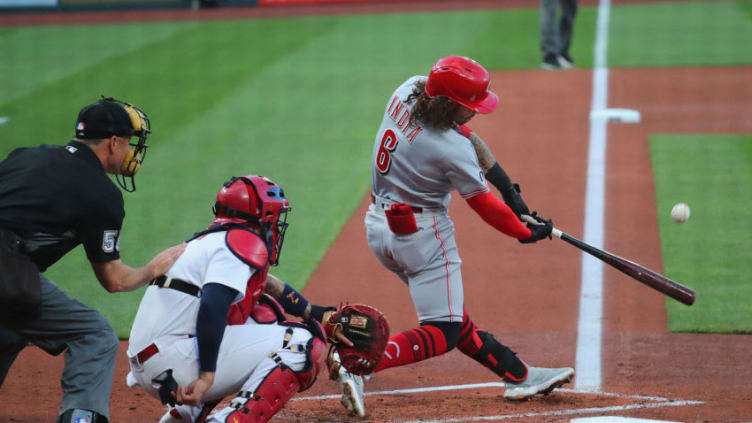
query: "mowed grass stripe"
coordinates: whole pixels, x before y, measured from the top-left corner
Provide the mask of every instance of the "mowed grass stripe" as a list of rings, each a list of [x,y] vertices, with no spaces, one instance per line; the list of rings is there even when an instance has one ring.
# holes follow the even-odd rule
[[[670,278],[689,286],[697,291],[697,302],[690,308],[672,301],[667,301],[670,329],[674,331],[736,333],[752,333],[752,305],[748,300],[750,291],[749,280],[746,270],[752,259],[752,214],[748,206],[752,201],[752,135],[655,135],[650,137],[650,148],[656,186],[658,215],[664,272]],[[691,207],[690,221],[677,225],[670,219],[670,210],[677,202],[685,202]]]
[[[0,51],[0,88],[0,103],[5,104],[40,87],[81,71],[92,65],[140,48],[191,28],[194,24],[190,22],[148,24],[65,26],[50,26],[7,28],[0,31],[0,43],[3,47]]]

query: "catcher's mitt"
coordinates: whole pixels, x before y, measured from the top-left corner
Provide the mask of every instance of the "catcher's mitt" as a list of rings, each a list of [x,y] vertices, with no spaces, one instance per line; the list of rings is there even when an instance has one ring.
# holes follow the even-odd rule
[[[364,304],[349,304],[332,313],[327,320],[324,326],[329,339],[338,353],[341,364],[350,373],[358,375],[370,374],[375,370],[382,357],[389,338],[389,328],[386,318],[379,310]],[[342,333],[353,343],[352,347],[338,341],[333,335],[337,328],[341,328]]]

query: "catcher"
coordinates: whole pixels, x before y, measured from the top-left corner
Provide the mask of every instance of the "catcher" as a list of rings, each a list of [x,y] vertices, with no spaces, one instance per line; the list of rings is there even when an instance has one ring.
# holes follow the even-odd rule
[[[341,352],[344,367],[351,366],[354,372],[370,372],[378,364],[388,338],[387,322],[378,311],[367,306],[346,306],[341,309],[312,305],[296,290],[268,273],[269,267],[278,264],[287,226],[286,219],[290,207],[282,189],[270,179],[256,175],[230,178],[218,192],[214,209],[215,218],[208,228],[196,234],[188,241],[185,254],[163,275],[153,280],[144,294],[131,331],[128,350],[131,372],[128,380],[171,407],[160,422],[192,421],[247,423],[266,422],[274,416],[295,393],[309,388],[315,381],[326,355],[326,340],[330,339]],[[229,405],[209,415],[216,404],[227,395],[233,397]],[[303,322],[286,321],[285,314],[303,318]]]

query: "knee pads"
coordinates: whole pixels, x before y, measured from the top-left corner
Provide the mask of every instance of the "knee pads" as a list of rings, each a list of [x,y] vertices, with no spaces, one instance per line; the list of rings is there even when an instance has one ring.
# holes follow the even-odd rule
[[[305,367],[300,371],[295,373],[296,376],[300,385],[299,391],[303,391],[311,387],[316,380],[318,374],[324,364],[326,353],[326,345],[322,340],[317,337],[312,337],[307,344],[306,359]]]
[[[81,409],[68,409],[62,414],[58,417],[57,423],[76,423],[80,422],[103,423],[109,423],[107,418],[93,411]]]

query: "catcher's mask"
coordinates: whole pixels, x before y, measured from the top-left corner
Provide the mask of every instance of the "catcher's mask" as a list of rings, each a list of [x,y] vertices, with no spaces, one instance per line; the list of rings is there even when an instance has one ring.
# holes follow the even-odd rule
[[[83,108],[79,113],[75,130],[76,137],[80,139],[96,139],[107,138],[113,135],[123,137],[138,137],[138,143],[130,142],[131,149],[121,164],[120,173],[116,175],[117,182],[126,192],[132,192],[136,190],[134,177],[143,162],[148,147],[146,143],[147,136],[151,132],[149,118],[141,109],[126,102],[109,97],[102,96],[102,99]]]
[[[287,214],[291,209],[282,188],[270,179],[259,175],[248,175],[240,177],[231,177],[218,192],[213,210],[215,216],[214,223],[237,223],[244,224],[253,223],[258,224],[269,249],[269,264],[276,266],[279,260],[286,230],[288,226],[287,219]]]
[[[430,97],[446,97],[476,112],[484,114],[492,112],[498,106],[499,98],[490,88],[490,75],[484,67],[472,59],[461,56],[448,56],[440,59],[433,65],[425,86],[425,92]]]

